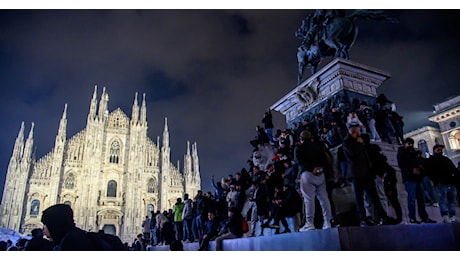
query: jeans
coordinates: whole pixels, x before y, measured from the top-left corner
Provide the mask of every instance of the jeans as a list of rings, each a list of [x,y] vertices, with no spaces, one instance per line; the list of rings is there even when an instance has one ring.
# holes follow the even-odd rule
[[[421,181],[406,181],[404,182],[407,194],[407,200],[409,214],[409,218],[412,219],[416,219],[415,212],[416,204],[417,202],[417,206],[419,217],[423,220],[428,219],[428,215],[425,209],[424,198],[424,192],[423,185]]]
[[[375,140],[376,141],[380,141],[381,139],[377,131],[375,124],[376,124],[375,119],[371,118],[373,119],[368,120],[368,123],[369,129],[371,133],[370,138]]]
[[[183,222],[183,239],[186,240],[192,241],[195,239],[193,238],[192,225],[193,220],[192,218],[190,219],[184,219]]]
[[[200,238],[197,226],[197,217],[195,217],[197,216],[193,217],[191,221],[192,221],[192,232],[194,239],[194,241],[199,239]]]
[[[455,216],[456,212],[456,203],[457,191],[455,185],[451,184],[442,184],[436,186],[439,198],[439,206],[441,215],[444,216],[448,215],[450,217]]]
[[[150,231],[151,241],[150,243],[154,245],[156,245],[158,243],[156,228],[151,228]]]
[[[433,184],[429,176],[425,176],[422,181],[423,183],[424,188],[426,192],[426,194],[431,203],[437,203],[438,201],[437,195],[434,190]],[[426,197],[425,195],[424,199]]]
[[[266,128],[265,131],[269,139],[269,142],[274,142],[274,140],[272,132],[272,128]]]
[[[201,239],[204,233],[204,217],[200,216],[202,215],[197,215],[196,218],[196,224],[197,234],[199,236],[194,238],[196,239]]]
[[[175,239],[178,240],[183,240],[183,222],[181,221],[175,221],[174,223]]]

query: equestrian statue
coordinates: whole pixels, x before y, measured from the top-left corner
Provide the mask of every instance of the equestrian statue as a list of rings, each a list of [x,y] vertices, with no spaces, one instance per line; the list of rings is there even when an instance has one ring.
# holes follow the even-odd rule
[[[397,23],[397,19],[391,16],[383,14],[382,10],[355,10],[351,15],[347,16],[345,10],[324,10],[320,9],[311,14],[307,15],[295,33],[296,37],[302,40],[301,44],[298,48],[297,52],[298,66],[298,86],[301,82],[303,76],[304,68],[308,65],[310,65],[312,75],[315,74],[320,61],[327,57],[349,59],[349,50],[356,40],[358,33],[358,28],[355,24],[356,18]]]

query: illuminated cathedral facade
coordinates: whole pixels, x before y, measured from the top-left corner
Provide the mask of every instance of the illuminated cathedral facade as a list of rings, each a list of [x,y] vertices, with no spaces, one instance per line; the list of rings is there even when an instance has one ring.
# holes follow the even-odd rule
[[[65,105],[52,151],[37,160],[34,157],[34,124],[33,122],[26,140],[25,135],[24,122],[22,122],[8,167],[2,201],[0,208],[0,227],[10,228],[28,235],[33,228],[42,228],[41,217],[42,211],[53,204],[66,203],[72,207],[76,225],[84,230],[93,231],[103,230],[107,233],[116,234],[124,241],[132,241],[141,231],[141,223],[151,211],[162,211],[172,208],[177,199],[187,193],[193,196],[201,189],[201,182],[197,144],[188,142],[183,164],[183,172],[179,168],[179,162],[175,166],[170,159],[169,132],[166,117],[161,146],[159,136],[155,144],[147,135],[147,114],[145,94],[139,107],[137,92],[135,96],[130,119],[120,108],[108,111],[109,96],[104,87],[98,103],[96,86],[91,100],[85,128],[68,139],[66,135],[67,119],[67,104]]]

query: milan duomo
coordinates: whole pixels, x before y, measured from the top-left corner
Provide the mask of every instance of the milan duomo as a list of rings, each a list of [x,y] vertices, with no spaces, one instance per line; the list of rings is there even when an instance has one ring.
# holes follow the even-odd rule
[[[66,138],[67,112],[67,103],[64,108],[53,150],[38,160],[34,160],[33,149],[33,123],[24,144],[24,122],[22,123],[9,164],[0,212],[0,227],[7,227],[28,235],[33,228],[42,227],[40,220],[42,211],[52,205],[59,203],[69,204],[73,208],[76,225],[85,230],[97,231],[102,229],[107,233],[116,234],[124,241],[131,241],[141,230],[141,223],[150,211],[165,210],[172,208],[177,198],[188,192],[192,197],[201,187],[201,182],[196,143],[187,142],[187,150],[184,157],[183,174],[179,169],[179,161],[176,166],[171,163],[167,119],[165,121],[161,148],[159,136],[156,144],[147,136],[146,105],[144,93],[141,107],[139,107],[136,93],[133,106],[131,119],[119,108],[109,113],[108,108],[109,96],[104,87],[98,106],[96,85],[92,98],[85,128],[70,138]]]

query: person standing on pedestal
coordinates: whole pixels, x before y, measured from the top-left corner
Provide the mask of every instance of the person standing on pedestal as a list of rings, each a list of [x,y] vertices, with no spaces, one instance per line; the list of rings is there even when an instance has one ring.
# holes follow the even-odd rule
[[[367,152],[364,144],[364,140],[361,138],[360,125],[353,125],[349,127],[349,132],[343,143],[343,151],[348,164],[347,169],[353,177],[353,184],[355,193],[355,197],[360,218],[360,226],[368,226],[373,225],[367,219],[364,204],[364,193],[365,191],[376,211],[376,218],[379,224],[381,219],[382,225],[396,224],[396,220],[388,217],[380,202],[374,179],[374,175],[370,172],[371,166],[370,158]]]
[[[262,121],[263,125],[264,123],[264,128],[267,135],[269,139],[270,144],[274,145],[275,143],[273,136],[273,130],[274,126],[270,109],[267,109],[267,110],[264,114]]]
[[[413,146],[414,142],[413,138],[406,138],[403,143],[403,146],[398,148],[397,157],[398,165],[401,170],[402,178],[406,189],[408,202],[407,202],[409,213],[409,224],[420,224],[415,215],[416,203],[419,215],[421,222],[428,223],[436,223],[436,221],[430,219],[425,209],[424,198],[424,190],[422,182],[422,176],[420,170],[420,165],[416,157],[416,152]]]
[[[456,205],[457,190],[455,184],[456,174],[458,174],[454,164],[450,159],[442,154],[444,145],[437,144],[433,148],[433,155],[428,159],[427,168],[428,173],[432,180],[437,190],[439,197],[439,206],[441,215],[444,223],[456,223],[460,221],[455,216],[456,214]]]

